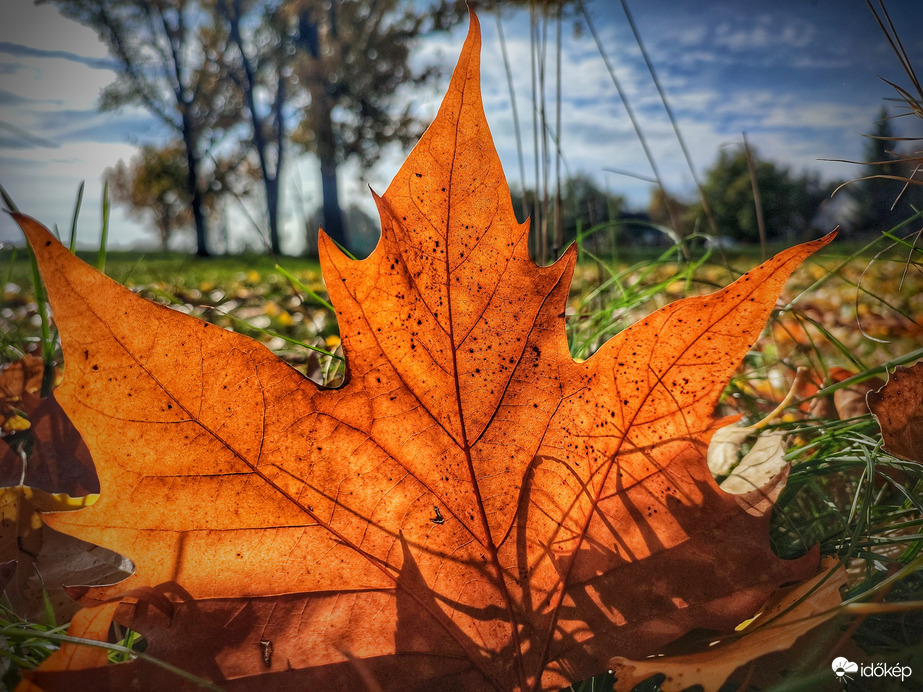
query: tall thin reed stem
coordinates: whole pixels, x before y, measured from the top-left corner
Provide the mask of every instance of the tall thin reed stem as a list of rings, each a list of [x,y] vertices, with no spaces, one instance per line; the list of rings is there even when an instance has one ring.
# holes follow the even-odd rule
[[[499,3],[494,6],[499,40],[510,93],[510,100],[514,131],[516,140],[520,179],[520,197],[523,213],[527,219],[530,215],[530,207],[526,190],[526,179],[523,147],[513,77],[509,59],[502,24]]]
[[[710,229],[714,235],[718,235],[717,226],[705,195],[703,186],[698,176],[690,153],[675,116],[645,47],[644,43],[634,21],[626,0],[621,0],[622,7],[637,44],[665,110],[682,152],[699,195]],[[670,216],[676,230],[675,220]]]

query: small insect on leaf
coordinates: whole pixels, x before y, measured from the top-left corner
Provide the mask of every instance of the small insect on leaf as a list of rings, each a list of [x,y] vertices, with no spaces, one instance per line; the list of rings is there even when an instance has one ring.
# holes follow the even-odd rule
[[[273,647],[272,641],[267,639],[263,639],[259,641],[263,661],[267,668],[270,668],[272,663]]]

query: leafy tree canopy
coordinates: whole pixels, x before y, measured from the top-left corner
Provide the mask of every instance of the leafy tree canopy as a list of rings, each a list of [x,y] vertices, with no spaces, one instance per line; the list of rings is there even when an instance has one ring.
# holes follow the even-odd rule
[[[867,137],[862,174],[863,179],[848,188],[858,203],[857,226],[859,230],[877,233],[892,227],[908,217],[923,206],[923,187],[920,182],[920,172],[915,170],[920,161],[902,151],[901,141],[895,134],[892,118],[884,106],[879,113],[871,133]],[[908,184],[908,180],[918,180],[917,184]]]
[[[220,63],[229,44],[223,24],[212,20],[208,3],[195,0],[166,0],[162,2],[148,2],[144,0],[38,0],[53,4],[66,16],[94,29],[120,67],[116,81],[104,89],[100,97],[100,108],[112,109],[131,104],[143,107],[170,129],[183,144],[186,163],[186,185],[195,227],[199,255],[209,255],[204,199],[205,181],[211,176],[210,161],[213,145],[239,120],[241,109],[239,95],[223,77]]]
[[[835,186],[822,183],[815,174],[794,175],[786,168],[762,158],[751,148],[755,176],[765,223],[767,240],[802,237],[821,202],[829,196]],[[760,238],[757,210],[754,198],[754,187],[746,150],[721,150],[716,161],[706,174],[703,190],[711,208],[719,233],[724,236],[747,242],[758,242]],[[705,216],[700,202],[690,208],[688,220],[693,226]]]

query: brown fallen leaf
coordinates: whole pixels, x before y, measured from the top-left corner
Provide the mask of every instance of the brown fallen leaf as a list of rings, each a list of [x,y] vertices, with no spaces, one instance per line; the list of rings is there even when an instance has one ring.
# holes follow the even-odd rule
[[[841,420],[867,415],[870,411],[866,401],[867,395],[872,390],[880,388],[884,383],[880,378],[874,377],[837,390],[833,393],[833,400],[837,416]],[[857,373],[838,367],[832,367],[830,371],[830,379],[835,383],[841,382],[854,376]]]
[[[54,493],[65,493],[73,497],[80,497],[99,493],[99,484],[90,453],[82,438],[53,395],[38,401],[29,411],[31,447],[22,481],[25,485]]]
[[[44,370],[44,360],[35,356],[27,355],[22,358],[6,365],[0,372],[0,429],[5,432],[12,432],[15,427],[14,422],[20,418],[16,409],[29,408],[33,401],[37,402],[41,387]],[[0,476],[4,476],[2,469],[0,469]]]
[[[914,461],[923,463],[923,362],[919,362],[910,367],[898,366],[890,375],[887,383],[878,390],[869,393],[867,397],[869,407],[879,422],[884,442],[884,447],[890,454]]]
[[[610,662],[617,681],[615,690],[630,690],[639,683],[657,674],[667,676],[658,688],[664,692],[678,691],[698,686],[705,690],[718,690],[738,668],[772,652],[791,650],[798,639],[836,615],[842,600],[840,591],[846,584],[846,569],[835,559],[828,559],[824,570],[814,578],[795,587],[779,590],[763,607],[759,615],[736,635],[717,642],[700,652],[692,654],[649,658],[638,660],[616,657]]]
[[[600,673],[612,655],[644,656],[695,627],[729,631],[758,608],[778,586],[815,575],[817,552],[789,562],[774,556],[767,539],[771,504],[721,492],[708,471],[704,452],[719,421],[711,415],[726,382],[758,336],[789,273],[833,235],[783,252],[716,294],[677,301],[616,336],[585,362],[575,363],[568,351],[563,317],[576,255],[574,247],[550,267],[537,267],[528,256],[528,224],[518,224],[483,112],[479,86],[479,28],[472,15],[471,28],[440,112],[378,203],[383,235],[374,253],[363,262],[347,259],[324,234],[319,242],[325,280],[338,314],[347,378],[337,390],[318,387],[252,340],[142,300],[78,260],[31,218],[15,215],[37,253],[62,340],[67,369],[56,395],[92,451],[100,482],[100,500],[85,510],[46,516],[53,528],[128,555],[137,571],[123,583],[74,591],[87,604],[122,598],[115,619],[144,633],[152,654],[232,689],[350,689],[372,676],[385,689],[423,687],[508,690],[558,687]],[[81,673],[81,680],[146,679],[138,661]]]
[[[880,387],[885,383],[879,378],[873,377],[836,390],[831,394],[823,394],[823,386],[818,379],[806,383],[799,392],[803,398],[810,397],[803,407],[811,417],[844,420],[869,414],[869,408],[866,402],[867,393]],[[842,382],[856,375],[856,373],[834,365],[829,371],[827,380],[830,384]]]
[[[0,488],[18,485],[22,483],[25,467],[24,461],[21,455],[12,448],[4,441],[0,438]]]
[[[17,394],[28,416],[28,428],[16,435],[13,449],[5,440],[0,440],[0,563],[11,563],[16,565],[0,578],[0,588],[18,614],[26,619],[41,620],[46,613],[46,601],[51,604],[59,622],[67,622],[79,608],[78,604],[64,592],[64,585],[91,583],[109,583],[125,578],[131,571],[125,560],[110,551],[58,533],[42,525],[38,512],[69,511],[91,504],[97,495],[99,487],[89,450],[53,396],[41,399],[25,389]],[[25,449],[31,450],[27,458],[23,459]],[[3,372],[16,372],[19,368],[10,368]]]
[[[42,358],[31,355],[27,355],[22,358],[7,364],[0,371],[0,406],[5,406],[20,401],[24,393],[39,394],[44,370],[44,362]]]
[[[17,560],[22,554],[36,558],[41,548],[41,524],[37,511],[65,511],[82,506],[85,503],[63,494],[54,494],[22,485],[0,488],[0,562]],[[10,449],[0,440],[0,458],[6,456],[5,452]],[[0,583],[0,588],[7,586]]]
[[[0,488],[0,564],[11,565],[0,576],[0,590],[18,615],[28,620],[43,620],[46,613],[46,602],[52,607],[58,622],[67,622],[79,609],[79,605],[65,593],[65,585],[91,583],[110,583],[123,579],[131,573],[131,563],[111,551],[56,532],[42,525],[39,513],[77,510],[94,502],[96,495],[73,497],[65,493],[51,493],[36,487],[18,484]],[[13,451],[0,439],[0,462]]]

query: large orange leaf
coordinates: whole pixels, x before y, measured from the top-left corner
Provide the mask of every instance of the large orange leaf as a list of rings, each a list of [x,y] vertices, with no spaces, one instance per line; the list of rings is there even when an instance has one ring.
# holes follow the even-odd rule
[[[479,29],[475,18],[440,112],[378,203],[383,237],[368,260],[350,261],[322,234],[320,248],[325,280],[338,315],[348,367],[346,382],[338,389],[319,388],[254,341],[142,300],[77,260],[34,220],[17,216],[37,253],[60,331],[68,368],[56,396],[86,440],[97,466],[101,499],[86,510],[47,517],[53,528],[123,553],[137,566],[133,576],[119,584],[82,590],[84,604],[124,597],[116,618],[147,635],[151,653],[234,689],[304,689],[308,683],[344,688],[374,680],[384,688],[429,685],[467,689],[553,687],[600,673],[613,655],[640,657],[694,628],[729,630],[753,613],[779,585],[814,575],[817,554],[786,562],[773,555],[767,537],[773,490],[730,496],[716,487],[704,461],[719,393],[761,330],[790,271],[830,237],[785,251],[716,294],[676,302],[621,333],[585,362],[575,363],[568,353],[563,314],[576,254],[573,247],[552,267],[536,267],[527,254],[528,225],[515,221],[508,188],[484,117],[479,88]],[[115,687],[133,673],[117,665],[98,672]]]

